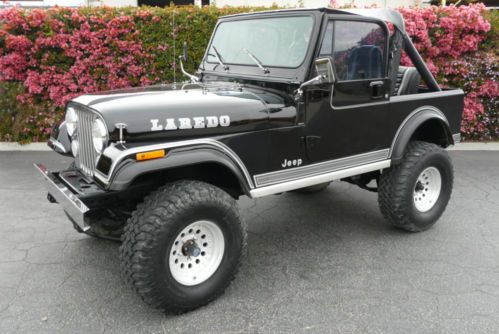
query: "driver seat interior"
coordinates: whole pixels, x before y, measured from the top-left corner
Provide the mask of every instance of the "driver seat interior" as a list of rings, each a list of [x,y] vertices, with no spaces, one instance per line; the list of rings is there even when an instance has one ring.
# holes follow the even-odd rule
[[[383,56],[380,48],[373,45],[364,45],[355,48],[348,57],[347,74],[347,80],[353,80],[373,78],[378,78],[382,77]]]
[[[421,80],[421,77],[416,68],[414,67],[399,66],[393,93],[394,96],[401,95],[418,94],[418,87]]]

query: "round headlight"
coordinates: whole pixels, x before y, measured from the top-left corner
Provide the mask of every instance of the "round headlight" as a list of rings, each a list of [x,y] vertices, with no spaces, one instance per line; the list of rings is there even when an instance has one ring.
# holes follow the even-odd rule
[[[68,107],[66,113],[65,118],[67,133],[68,131],[69,136],[73,136],[73,134],[75,134],[77,126],[78,121],[78,117],[74,108],[70,107]]]
[[[92,134],[93,144],[96,151],[100,154],[104,148],[108,140],[108,135],[106,127],[104,123],[101,119],[97,118],[98,119],[95,119],[92,125]]]

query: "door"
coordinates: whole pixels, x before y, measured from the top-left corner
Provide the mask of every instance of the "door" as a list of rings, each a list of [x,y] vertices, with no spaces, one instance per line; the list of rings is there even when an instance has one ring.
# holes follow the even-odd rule
[[[324,28],[319,57],[331,57],[337,82],[333,84],[324,84],[308,90],[305,97],[306,109],[306,133],[305,140],[308,158],[313,162],[338,159],[386,149],[390,147],[389,137],[385,130],[389,119],[389,92],[390,82],[387,76],[387,65],[388,29],[382,21],[353,20],[352,18],[329,20]]]

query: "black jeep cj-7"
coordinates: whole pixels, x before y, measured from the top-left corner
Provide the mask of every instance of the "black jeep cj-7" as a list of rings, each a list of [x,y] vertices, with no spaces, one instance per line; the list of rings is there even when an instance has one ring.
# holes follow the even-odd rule
[[[246,235],[236,202],[242,194],[254,198],[291,191],[310,193],[322,190],[333,180],[343,180],[378,193],[380,209],[386,220],[395,226],[410,231],[421,231],[430,228],[442,214],[450,198],[453,182],[453,167],[445,148],[458,141],[463,103],[463,91],[440,88],[407,35],[401,14],[390,10],[359,10],[302,9],[262,12],[224,17],[219,20],[196,76],[184,72],[190,82],[107,92],[77,97],[67,105],[65,121],[54,128],[49,144],[56,152],[75,157],[74,163],[66,170],[50,173],[43,165],[36,165],[47,181],[50,201],[60,203],[77,230],[98,237],[121,239],[121,260],[126,279],[147,304],[171,312],[187,311],[208,303],[222,293],[236,274],[246,243]],[[416,67],[398,66],[403,49]]]

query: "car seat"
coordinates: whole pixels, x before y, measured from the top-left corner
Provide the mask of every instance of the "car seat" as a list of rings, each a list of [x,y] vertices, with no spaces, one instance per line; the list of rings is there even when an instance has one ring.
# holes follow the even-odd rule
[[[383,77],[382,71],[383,65],[383,56],[380,48],[373,45],[363,45],[365,46],[360,46],[353,49],[348,58],[347,75],[347,80],[352,80],[374,78],[379,78]]]
[[[399,95],[403,95],[414,94],[418,93],[418,87],[421,80],[421,77],[416,68],[414,67],[399,66],[396,80],[393,93],[394,96]]]

